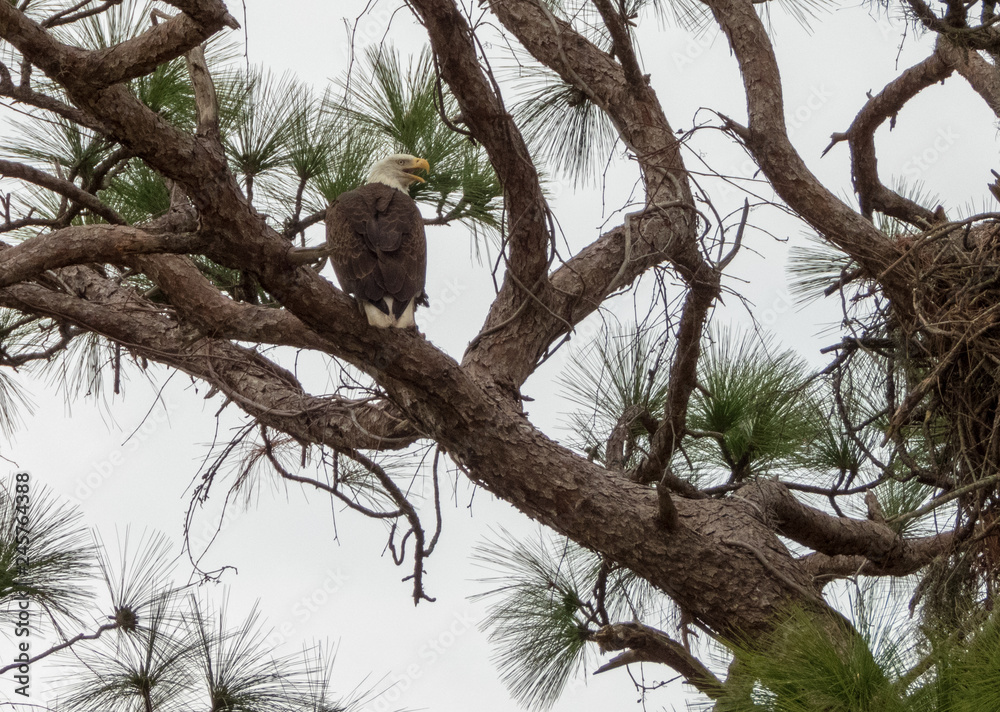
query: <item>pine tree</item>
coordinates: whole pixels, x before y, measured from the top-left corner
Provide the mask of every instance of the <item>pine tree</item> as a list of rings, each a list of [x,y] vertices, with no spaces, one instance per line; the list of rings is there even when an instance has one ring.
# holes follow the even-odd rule
[[[925,59],[861,101],[851,126],[834,134],[827,151],[849,150],[854,198],[840,198],[810,170],[789,137],[795,110],[786,105],[767,13],[785,13],[804,23],[824,6],[790,0],[771,10],[747,0],[690,2],[490,0],[470,18],[455,0],[412,0],[399,6],[423,25],[429,47],[410,57],[386,40],[358,50],[349,72],[323,89],[242,61],[236,20],[221,0],[0,3],[0,94],[19,110],[5,114],[0,275],[0,430],[9,435],[28,405],[24,380],[50,378],[73,400],[122,392],[129,374],[148,369],[187,373],[245,413],[244,427],[199,470],[191,506],[226,491],[250,504],[266,482],[295,483],[387,526],[387,550],[408,572],[413,602],[430,601],[424,567],[442,535],[442,477],[463,477],[546,526],[535,542],[500,534],[477,549],[500,675],[520,704],[544,710],[599,653],[618,652],[599,672],[647,662],[674,670],[714,710],[967,710],[1000,708],[999,630],[993,608],[998,571],[997,496],[1000,479],[1000,393],[996,325],[998,243],[994,207],[947,210],[922,185],[881,182],[875,132],[925,91],[959,73],[995,113],[999,111],[993,5],[949,3],[943,12],[914,0],[884,5],[935,42]],[[43,496],[34,500],[30,566],[20,550],[17,480],[0,491],[0,602],[16,625],[17,600],[34,600],[62,641],[45,655],[70,653],[82,664],[61,702],[67,709],[333,709],[326,661],[273,659],[262,650],[258,617],[237,623],[200,591],[175,588],[159,565],[167,544],[150,536],[110,557],[108,547],[84,537],[76,514]],[[496,289],[481,327],[458,362],[416,331],[371,329],[348,297],[324,277],[324,250],[313,237],[331,201],[362,184],[373,161],[390,152],[420,155],[433,169],[412,191],[429,229],[463,224]],[[742,297],[731,266],[778,213],[793,213],[813,241],[791,250],[791,287],[802,302],[836,296],[843,307],[837,335],[818,369],[762,331],[712,324],[717,306]],[[706,110],[683,132],[671,125],[672,99],[640,51],[657,40],[658,22],[722,30],[743,80],[747,118]],[[562,236],[553,190],[599,184],[605,165],[634,162],[636,187],[599,235]],[[540,431],[525,412],[524,384],[587,323],[604,327],[562,370],[560,396],[574,407],[563,443]],[[291,367],[302,353],[319,359],[336,385],[329,394],[308,391]],[[712,161],[712,139],[751,157],[754,176],[730,176]],[[109,594],[99,605],[77,583],[97,577]],[[620,320],[608,307],[630,299],[634,318]]]

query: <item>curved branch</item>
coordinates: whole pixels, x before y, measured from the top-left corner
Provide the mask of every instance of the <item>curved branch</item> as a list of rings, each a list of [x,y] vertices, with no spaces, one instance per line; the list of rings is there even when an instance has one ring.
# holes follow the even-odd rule
[[[756,503],[774,519],[779,533],[822,554],[830,556],[845,555],[860,555],[872,562],[874,570],[883,574],[906,575],[918,570],[953,545],[956,534],[952,532],[912,539],[903,539],[884,523],[870,520],[860,520],[834,516],[799,502],[784,485],[772,480],[761,480],[740,490],[742,496]]]
[[[636,76],[638,65],[627,58],[627,69],[573,29],[570,23],[555,17],[541,0],[491,0],[490,7],[500,21],[536,59],[559,74],[563,80],[580,90],[609,115],[626,145],[635,155],[643,172],[647,193],[647,204],[656,205],[677,201],[693,206],[679,143],[651,86],[644,76]],[[680,210],[678,214],[681,219],[690,219],[691,215]]]
[[[220,152],[207,150],[193,137],[175,128],[135,97],[121,82],[133,76],[141,76],[165,61],[183,54],[203,41],[222,26],[222,18],[218,17],[217,26],[200,26],[185,15],[180,15],[134,39],[100,52],[90,52],[59,43],[38,25],[8,3],[0,3],[0,36],[16,47],[28,62],[39,67],[63,87],[72,101],[101,127],[102,133],[121,143],[165,176],[179,182],[188,189],[188,194],[197,197],[200,189],[208,200],[219,191],[204,190],[208,185],[228,181],[235,183]],[[107,62],[116,63],[114,67],[103,66]]]
[[[181,319],[210,337],[328,351],[330,345],[288,311],[235,301],[223,294],[205,276],[189,258],[183,256],[151,255],[130,258],[128,264],[146,275],[162,290],[170,304],[176,308]]]
[[[749,120],[744,143],[780,197],[821,234],[855,259],[867,275],[878,275],[899,257],[901,250],[867,220],[836,197],[808,169],[788,139],[779,71],[770,39],[750,0],[706,0],[718,23],[726,34],[740,67],[746,94]],[[901,303],[909,293],[909,284],[887,280],[883,287]]]
[[[70,181],[62,179],[28,165],[16,162],[0,159],[0,176],[20,179],[48,189],[73,201],[86,208],[96,215],[105,219],[110,223],[123,226],[127,222],[113,210],[102,202],[94,195],[83,190]]]
[[[687,682],[711,699],[716,699],[721,696],[723,684],[711,671],[678,642],[674,640],[661,631],[639,623],[617,623],[604,626],[591,636],[591,640],[597,642],[603,652],[623,650],[628,651],[596,670],[596,674],[627,664],[642,662],[650,662],[666,664],[682,675]]]
[[[356,449],[338,449],[338,452],[350,458],[372,473],[409,523],[409,532],[414,535],[413,572],[413,598],[415,606],[422,600],[435,601],[424,592],[422,582],[424,561],[429,553],[425,545],[425,534],[416,509],[382,466]],[[402,552],[397,563],[402,563]],[[405,543],[407,534],[403,539]]]
[[[463,360],[463,366],[493,373],[497,379],[516,388],[531,374],[558,338],[567,334],[567,323],[574,325],[594,310],[614,290],[625,286],[650,266],[667,260],[691,286],[713,282],[707,265],[698,247],[694,207],[678,142],[651,87],[624,46],[621,50],[630,68],[626,69],[535,0],[507,0],[489,4],[499,20],[536,59],[556,72],[609,115],[626,145],[636,156],[646,184],[646,207],[626,219],[625,225],[604,235],[550,276],[551,288],[544,293],[540,304],[528,304],[520,318],[502,326],[498,332],[476,342]],[[615,11],[606,5],[608,22],[615,26]],[[497,323],[492,317],[486,327]]]
[[[522,135],[504,105],[495,83],[478,61],[473,31],[453,0],[412,0],[411,4],[426,27],[442,75],[458,101],[466,126],[484,146],[504,188],[506,209],[510,217],[509,242],[511,248],[510,265],[522,282],[531,284],[544,275],[550,238],[546,217],[548,209],[534,164]]]
[[[104,12],[111,8],[122,4],[123,0],[106,0],[99,6],[83,9],[87,5],[91,3],[91,0],[83,0],[70,7],[59,10],[42,22],[41,26],[48,29],[75,22]],[[26,8],[23,4],[21,9]]]
[[[458,101],[466,127],[484,147],[504,188],[505,211],[508,217],[507,240],[509,247],[508,274],[484,324],[481,337],[477,342],[477,350],[485,352],[503,348],[506,331],[496,326],[523,322],[529,319],[530,313],[545,306],[529,303],[543,301],[548,279],[547,272],[555,240],[549,208],[541,187],[538,174],[523,136],[505,107],[497,85],[488,68],[483,68],[479,61],[475,36],[454,0],[411,0],[410,5],[426,27],[439,71]],[[504,355],[494,355],[483,360],[490,363],[485,370],[504,361]]]
[[[947,60],[940,51],[936,51],[923,61],[905,71],[878,94],[870,99],[859,113],[845,135],[849,142],[851,152],[853,185],[859,198],[862,213],[870,219],[874,210],[906,221],[923,229],[937,221],[934,212],[902,196],[884,186],[878,177],[874,133],[888,118],[894,126],[897,114],[907,102],[928,87],[950,76],[954,69],[954,63]]]
[[[234,21],[221,2],[198,3],[197,21],[186,13],[156,25],[140,35],[104,49],[89,51],[62,45],[45,32],[43,28],[7,2],[0,10],[0,35],[20,50],[25,57],[54,79],[62,83],[86,86],[93,90],[125,82],[150,73],[159,66],[182,55]]]
[[[995,114],[1000,118],[1000,77],[996,68],[976,52],[962,46],[956,45],[945,36],[939,36],[937,43],[937,52],[953,65],[955,69],[971,86],[981,97]]]
[[[88,300],[48,290],[33,284],[20,284],[0,290],[0,304],[27,312],[66,320],[118,342],[150,359],[173,367],[212,384],[262,423],[305,441],[324,444],[330,447],[352,447],[376,449],[393,449],[407,446],[416,439],[412,426],[388,404],[352,401],[340,398],[323,398],[306,394],[293,375],[252,350],[220,339],[198,338],[192,340],[190,331],[150,305],[144,307],[138,295],[99,277],[92,271],[73,267],[60,270],[62,279],[88,295]]]
[[[69,227],[37,236],[11,247],[0,248],[0,288],[32,279],[44,271],[81,263],[100,263],[125,264],[131,255],[154,253],[187,253],[198,252],[204,244],[204,236],[197,233],[150,233],[138,228],[121,225],[89,225]]]

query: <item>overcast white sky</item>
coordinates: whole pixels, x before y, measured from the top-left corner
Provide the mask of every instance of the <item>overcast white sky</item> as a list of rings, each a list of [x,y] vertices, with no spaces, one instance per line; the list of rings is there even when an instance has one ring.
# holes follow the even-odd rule
[[[394,686],[368,709],[430,709],[440,712],[518,709],[498,681],[485,635],[476,628],[484,609],[466,598],[484,589],[468,556],[473,545],[500,526],[531,536],[537,528],[522,515],[461,481],[450,486],[441,547],[427,563],[426,589],[438,602],[413,607],[406,568],[396,568],[384,552],[384,528],[332,506],[321,493],[263,489],[255,508],[231,511],[207,560],[206,568],[229,563],[239,572],[225,576],[234,610],[247,611],[256,599],[274,632],[275,652],[292,652],[320,638],[340,646],[334,678],[339,689]],[[147,383],[134,373],[123,397],[69,404],[42,383],[29,383],[38,408],[12,443],[0,443],[0,454],[63,497],[79,503],[87,519],[109,542],[125,530],[160,530],[179,543],[191,484],[212,439],[225,439],[238,421],[231,405],[217,422],[220,397],[204,400],[205,386],[154,367]],[[844,195],[850,194],[848,149],[843,144],[820,160],[831,133],[846,129],[865,97],[927,54],[928,42],[909,38],[900,50],[896,27],[860,7],[821,14],[809,34],[775,7],[773,21],[793,139],[809,166]],[[891,136],[884,127],[878,135],[880,168],[886,183],[892,174],[925,181],[953,211],[973,196],[983,205],[994,159],[994,117],[960,80],[954,77],[905,108]],[[250,63],[290,72],[320,88],[343,73],[348,57],[343,17],[355,17],[366,3],[356,1],[288,0],[281,2],[229,2],[232,13],[245,25]],[[710,107],[740,120],[746,114],[742,85],[726,41],[714,29],[697,36],[671,26],[659,30],[651,23],[641,33],[646,68],[675,128],[690,128],[700,107]],[[752,233],[727,285],[749,296],[757,320],[813,362],[822,362],[816,346],[834,341],[827,330],[837,309],[814,307],[799,312],[784,287],[784,237],[801,243],[802,227],[772,211],[755,220],[774,234]],[[484,318],[493,289],[487,271],[472,258],[469,236],[459,227],[429,229],[429,296],[444,309],[417,319],[429,339],[458,358]],[[632,164],[620,160],[612,166],[605,190],[555,188],[554,211],[570,243],[578,247],[594,239],[610,216],[627,199],[636,177]],[[557,712],[594,712],[629,708],[638,698],[625,671],[583,679],[556,704]],[[560,353],[526,384],[532,419],[550,434],[562,438],[561,419],[571,404],[555,397],[554,379],[568,358]],[[692,146],[718,169],[748,177],[753,172],[719,135],[705,132]],[[426,37],[405,9],[393,21],[390,35],[401,50],[420,50]],[[360,26],[359,47],[382,40],[394,2],[383,0]],[[687,693],[676,683],[652,695],[648,709],[682,709]],[[43,663],[34,667],[33,702],[44,702],[56,672]],[[307,361],[299,375],[322,392],[330,388],[326,373]],[[717,319],[747,323],[746,311],[731,297]],[[197,521],[209,532],[220,504],[216,500]],[[646,668],[647,682],[672,678],[668,668]],[[631,300],[625,297],[610,309],[625,320],[631,315]],[[743,201],[732,191],[715,195],[731,211]],[[566,351],[581,347],[595,326],[587,324]],[[6,679],[0,685],[0,697],[11,688]]]

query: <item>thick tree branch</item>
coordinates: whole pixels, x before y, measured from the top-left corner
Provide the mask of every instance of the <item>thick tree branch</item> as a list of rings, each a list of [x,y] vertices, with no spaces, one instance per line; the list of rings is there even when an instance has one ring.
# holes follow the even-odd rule
[[[105,336],[150,359],[171,366],[214,385],[263,423],[305,441],[340,447],[391,449],[407,446],[415,440],[412,427],[391,408],[384,404],[315,397],[306,394],[293,376],[254,351],[223,340],[202,338],[185,329],[131,292],[80,268],[68,268],[60,271],[65,281],[87,295],[87,299],[50,291],[37,285],[21,284],[0,291],[0,304],[32,313],[70,321],[89,331]]]
[[[641,102],[629,88],[616,87],[622,67],[556,22],[556,31],[525,32],[522,41],[548,64],[580,78],[595,92],[608,89],[606,105],[615,109],[615,121],[642,166],[648,198],[646,209],[597,241],[551,276],[551,291],[529,301],[521,316],[479,346],[493,355],[478,368],[463,368],[414,332],[369,328],[350,299],[312,271],[289,263],[289,245],[246,201],[217,147],[173,128],[118,85],[100,89],[59,68],[80,65],[79,51],[52,44],[40,45],[35,37],[17,38],[23,54],[48,64],[73,101],[105,125],[109,135],[186,190],[199,214],[206,255],[220,264],[253,272],[263,285],[296,319],[325,343],[325,352],[347,361],[374,377],[408,422],[379,421],[374,407],[364,411],[383,426],[381,432],[359,425],[354,404],[308,396],[289,372],[249,349],[200,333],[190,315],[194,306],[178,298],[179,322],[161,308],[79,266],[59,270],[65,282],[83,287],[65,295],[34,284],[19,284],[0,291],[0,302],[33,313],[61,318],[114,340],[140,354],[211,382],[262,423],[299,439],[344,448],[378,447],[401,430],[411,442],[415,432],[434,439],[479,483],[520,510],[653,582],[705,625],[725,633],[751,634],[768,630],[776,613],[791,603],[812,607],[818,602],[802,593],[813,584],[773,533],[745,502],[676,498],[677,530],[663,531],[655,494],[649,487],[617,477],[546,438],[507,400],[496,398],[490,388],[491,368],[515,384],[534,368],[535,359],[570,322],[554,305],[576,319],[594,311],[610,290],[666,258],[695,291],[706,279],[679,147],[651,90]],[[468,27],[457,22],[454,2],[414,0],[432,35],[443,74],[463,101],[484,108],[480,139],[496,147],[514,128],[478,63]],[[508,145],[498,171],[509,170],[508,207],[527,258],[543,260],[538,249],[548,241],[542,202],[535,200],[536,182],[530,161]],[[523,1],[493,4],[504,25],[517,26],[521,12],[549,21],[541,4]],[[171,279],[184,280],[180,261],[159,257],[143,266],[159,273],[168,294]],[[766,565],[754,554],[726,543],[737,539],[766,554]],[[463,96],[462,78],[475,83]],[[291,321],[273,327],[293,333]],[[495,355],[511,354],[511,367]],[[512,247],[512,270],[521,269]],[[724,590],[717,586],[720,576],[730,582]]]
[[[632,44],[632,38],[627,28],[626,21],[609,0],[593,0],[613,41],[613,54],[618,57],[625,78],[634,92],[643,93],[647,90],[648,80],[644,77]]]
[[[771,41],[750,0],[706,0],[717,21],[726,34],[739,64],[747,97],[749,122],[745,137],[747,147],[780,197],[820,233],[854,258],[868,275],[879,275],[900,256],[899,248],[893,244],[867,220],[836,197],[811,173],[789,141],[785,123],[781,81]],[[885,286],[890,295],[902,297],[909,294],[909,285],[888,281]]]
[[[803,587],[809,586],[774,535],[740,503],[681,499],[676,502],[681,528],[667,536],[659,525],[655,494],[646,487],[606,476],[606,471],[541,436],[521,415],[498,406],[452,361],[416,335],[375,331],[368,335],[380,339],[382,354],[367,358],[378,367],[380,380],[418,429],[439,441],[475,480],[530,515],[587,546],[598,549],[668,592],[703,623],[719,630],[765,630],[772,615],[798,597],[796,590],[766,574],[757,561],[737,554],[723,540],[737,536],[757,542],[757,548],[774,552],[772,564]],[[347,448],[379,447],[392,431],[375,432],[358,424],[348,403],[307,396],[291,375],[250,350],[220,340],[191,335],[189,330],[92,272],[76,267],[62,270],[65,282],[86,284],[87,300],[24,283],[0,291],[0,303],[33,313],[58,316],[113,339],[143,355],[211,382],[264,424],[303,440]],[[716,583],[720,574],[733,580],[733,590],[720,590]],[[748,575],[745,566],[755,567],[757,575]]]
[[[107,74],[96,64],[92,53],[59,43],[28,18],[8,4],[0,2],[0,35],[20,50],[27,60],[39,67],[64,87],[72,100],[101,127],[106,135],[113,137],[164,175],[181,183],[193,194],[213,181],[218,182],[233,181],[220,152],[206,150],[192,137],[177,129],[143,104],[121,84],[112,84],[106,80],[115,73],[109,69]],[[183,15],[156,27],[139,38],[163,38],[178,29],[193,27],[192,20]],[[181,55],[214,32],[206,30],[195,32],[183,41],[178,40],[168,53],[173,57]],[[100,73],[104,81],[92,82],[89,78],[89,71]],[[143,68],[151,70],[145,58]],[[202,173],[206,168],[211,171],[207,176]]]
[[[128,264],[147,275],[162,290],[170,304],[176,308],[181,319],[196,328],[205,336],[327,351],[331,346],[287,310],[263,307],[233,300],[220,292],[189,259],[183,256],[156,255],[135,257],[128,260]]]
[[[482,339],[466,356],[462,364],[474,369],[481,365],[515,388],[527,378],[557,339],[566,334],[566,324],[575,324],[593,311],[612,290],[621,288],[651,266],[668,259],[686,280],[705,281],[706,265],[697,244],[696,219],[677,140],[646,78],[635,75],[630,83],[622,66],[572,29],[569,23],[555,17],[543,3],[527,0],[491,3],[491,8],[501,21],[539,61],[551,68],[610,115],[627,146],[634,152],[645,177],[647,208],[627,218],[625,226],[607,233],[551,276],[551,288],[543,297],[543,304],[528,304],[520,319],[505,326],[488,344]],[[629,59],[632,76],[638,65]]]
[[[474,137],[482,143],[504,188],[504,200],[507,216],[507,243],[510,249],[507,269],[509,273],[491,309],[478,342],[478,350],[492,353],[482,359],[487,373],[492,365],[504,363],[507,331],[497,326],[515,323],[529,317],[525,312],[539,308],[536,302],[546,302],[547,270],[554,245],[553,224],[534,164],[523,137],[504,105],[499,90],[488,69],[481,68],[473,32],[454,0],[413,0],[409,3],[427,29],[439,71],[457,100],[467,127]]]
[[[538,0],[494,0],[489,6],[500,21],[536,59],[559,74],[564,81],[578,89],[609,115],[626,145],[634,154],[642,169],[647,191],[647,204],[651,206],[673,204],[676,200],[687,205],[693,205],[678,141],[652,88],[644,77],[635,77],[637,64],[626,58],[630,68],[626,70],[612,58],[574,30],[569,23],[554,16],[545,3]],[[680,207],[672,219],[690,221],[693,235],[693,214]]]
[[[884,523],[868,520],[860,520],[834,516],[799,502],[785,486],[773,480],[760,480],[741,489],[740,495],[756,503],[774,519],[779,533],[797,542],[829,556],[846,555],[860,555],[872,562],[875,571],[900,576],[913,573],[950,548],[955,543],[955,533],[951,532],[913,539],[903,539]]]
[[[186,15],[180,15],[151,29],[139,36],[102,50],[87,51],[60,44],[40,26],[10,4],[4,2],[0,7],[0,36],[10,42],[28,59],[56,81],[89,87],[92,91],[148,74],[161,65],[185,53],[205,40],[226,25],[227,12],[221,3],[215,3],[216,11],[203,13],[206,23],[197,22]]]
[[[211,25],[221,21],[223,26],[236,30],[240,28],[239,22],[228,12],[224,3],[220,0],[163,0],[168,4],[180,10],[202,25]]]
[[[995,66],[991,64],[976,52],[962,46],[956,45],[944,36],[939,36],[937,43],[937,53],[944,57],[981,97],[995,114],[1000,118],[1000,74]]]
[[[550,237],[547,217],[548,210],[533,162],[520,132],[504,106],[495,84],[480,65],[472,31],[458,7],[450,0],[413,0],[411,4],[426,27],[443,77],[458,100],[467,127],[484,146],[505,190],[505,201],[509,217],[509,243],[511,247],[511,266],[523,282],[531,284],[544,275]]]
[[[204,237],[196,233],[149,233],[141,229],[120,225],[74,226],[37,236],[11,247],[0,250],[0,288],[32,279],[44,271],[81,263],[107,263],[123,265],[131,255],[155,253],[187,253],[198,252],[204,243]]]

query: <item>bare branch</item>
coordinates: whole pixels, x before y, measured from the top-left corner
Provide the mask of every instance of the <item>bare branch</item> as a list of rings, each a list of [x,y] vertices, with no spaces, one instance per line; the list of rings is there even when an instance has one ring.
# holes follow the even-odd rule
[[[20,179],[48,189],[73,201],[113,224],[123,225],[127,222],[113,210],[100,201],[96,196],[83,190],[70,181],[62,179],[28,165],[11,161],[0,159],[0,175]]]
[[[125,0],[107,0],[99,5],[91,8],[84,9],[87,5],[91,4],[92,0],[82,0],[71,7],[65,8],[56,13],[40,24],[45,28],[50,28],[72,23],[85,18],[94,16],[120,4]]]
[[[954,69],[953,63],[946,61],[938,50],[927,58],[904,72],[868,101],[845,134],[851,150],[853,184],[859,198],[862,213],[870,219],[875,210],[924,228],[937,221],[934,212],[884,186],[878,176],[874,134],[878,127],[888,119],[891,127],[895,125],[896,116],[906,103],[924,89],[948,77]]]
[[[427,596],[423,588],[423,563],[429,552],[425,546],[425,533],[422,527],[417,511],[403,492],[384,469],[380,465],[357,450],[342,450],[338,451],[359,463],[375,476],[379,483],[406,518],[410,528],[403,540],[411,533],[414,537],[413,570],[413,599],[416,606],[422,599],[432,602],[436,599]]]
[[[656,432],[652,435],[649,454],[640,466],[636,474],[637,481],[648,483],[660,480],[683,436],[687,415],[688,404],[697,382],[697,366],[701,352],[702,336],[708,314],[720,292],[720,274],[710,267],[707,262],[702,262],[700,273],[688,277],[689,289],[685,302],[671,368],[664,415]]]
[[[947,37],[942,35],[938,39],[936,46],[938,54],[945,58],[982,98],[993,111],[995,115],[1000,116],[1000,76],[998,76],[997,68],[988,62],[976,52],[965,47],[954,44]]]
[[[878,274],[899,256],[899,250],[866,219],[846,205],[820,183],[804,163],[789,141],[785,121],[780,77],[771,41],[752,3],[747,0],[706,0],[717,21],[727,35],[741,69],[748,104],[749,124],[745,139],[746,145],[777,192],[786,203],[823,235],[855,258],[868,275]],[[890,294],[895,294],[896,285],[890,282],[886,285]],[[898,285],[903,292],[908,288]]]
[[[88,634],[81,633],[34,656],[25,662],[18,662],[12,663],[0,668],[0,675],[16,668],[23,664],[30,665],[36,662],[73,645],[80,641],[97,639],[103,632],[120,628],[121,624],[117,622],[112,622],[100,626],[94,633]]]
[[[596,674],[630,663],[647,662],[666,664],[681,674],[688,683],[712,699],[719,699],[724,685],[714,674],[680,644],[661,631],[639,623],[616,623],[604,626],[591,636],[603,652],[623,650],[628,651],[596,670]]]

